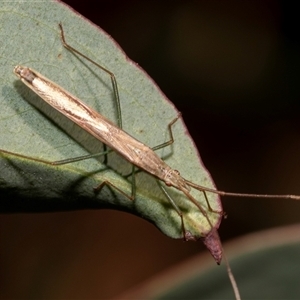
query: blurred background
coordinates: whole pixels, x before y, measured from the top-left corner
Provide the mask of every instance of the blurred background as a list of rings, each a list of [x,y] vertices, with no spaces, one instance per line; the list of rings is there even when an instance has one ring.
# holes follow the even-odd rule
[[[182,114],[185,122],[199,150],[202,159],[219,189],[232,192],[276,194],[300,194],[300,188],[298,174],[300,170],[300,91],[300,59],[299,16],[295,1],[190,1],[139,1],[135,0],[91,1],[75,1],[69,0],[64,2],[109,33],[120,45],[128,56],[145,70]],[[0,247],[1,252],[0,291],[1,298],[91,298],[106,299],[111,298],[191,256],[206,250],[201,243],[185,243],[167,238],[152,225],[134,216],[116,211],[101,210],[40,214],[0,215],[1,232]],[[224,197],[222,201],[228,218],[223,220],[219,232],[223,241],[262,229],[300,222],[300,204],[295,201],[236,198]]]

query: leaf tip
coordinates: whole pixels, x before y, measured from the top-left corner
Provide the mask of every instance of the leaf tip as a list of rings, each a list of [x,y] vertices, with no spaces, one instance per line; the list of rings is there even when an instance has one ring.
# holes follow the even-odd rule
[[[212,229],[208,235],[202,239],[204,244],[210,252],[214,259],[218,265],[221,263],[222,257],[222,247],[218,232],[216,229]]]

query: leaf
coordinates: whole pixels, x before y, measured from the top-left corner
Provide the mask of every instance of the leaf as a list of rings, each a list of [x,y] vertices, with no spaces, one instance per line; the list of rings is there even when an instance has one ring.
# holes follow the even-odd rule
[[[50,161],[54,161],[102,151],[102,144],[48,106],[13,75],[13,67],[18,64],[31,67],[58,84],[113,121],[117,119],[113,92],[109,76],[85,61],[66,50],[61,44],[58,26],[59,21],[63,24],[67,41],[74,47],[113,72],[117,79],[122,107],[123,129],[142,142],[152,147],[169,140],[167,125],[177,116],[178,112],[143,70],[127,58],[121,49],[107,34],[60,3],[44,1],[31,4],[24,2],[3,2],[0,13],[1,29],[1,79],[2,84],[0,122],[1,131],[0,148],[14,153]],[[129,195],[131,191],[131,177],[123,176],[130,173],[131,167],[126,161],[114,153],[108,155],[108,164],[102,164],[103,158],[86,160],[56,167],[15,155],[1,152],[0,160],[0,188],[2,212],[34,212],[95,208],[111,208],[129,212],[149,220],[168,236],[175,238],[182,238],[182,230],[179,216],[163,194],[152,177],[142,172],[137,173],[137,197],[133,202],[114,190],[106,188],[96,195],[92,189],[106,179]],[[180,119],[173,128],[175,141],[173,145],[157,151],[169,165],[180,171],[183,177],[203,186],[214,188],[214,184],[203,165],[182,121]],[[183,213],[186,227],[196,238],[205,237],[213,227],[218,228],[220,221],[220,214],[207,212],[211,225],[195,205],[191,203],[183,194],[173,188],[167,188]],[[217,195],[208,194],[209,202],[213,209],[220,211],[221,205]],[[203,194],[199,192],[194,194],[202,206],[208,210]]]

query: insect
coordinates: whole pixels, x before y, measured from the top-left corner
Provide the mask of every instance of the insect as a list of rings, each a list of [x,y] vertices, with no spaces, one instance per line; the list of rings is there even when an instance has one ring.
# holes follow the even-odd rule
[[[170,136],[170,140],[155,147],[151,148],[137,140],[121,129],[122,125],[122,118],[120,110],[120,104],[117,83],[114,74],[102,66],[93,61],[66,43],[63,28],[61,24],[59,24],[62,42],[65,47],[83,57],[110,75],[115,97],[117,103],[118,119],[119,127],[103,116],[86,105],[80,100],[65,90],[36,71],[27,67],[18,65],[14,68],[14,72],[20,79],[25,84],[49,104],[113,150],[117,152],[132,164],[132,188],[130,196],[109,181],[104,181],[97,186],[95,190],[100,191],[105,185],[115,189],[131,200],[135,199],[136,190],[135,179],[135,166],[155,177],[163,193],[174,208],[181,220],[182,231],[184,240],[188,241],[200,239],[186,229],[183,214],[176,203],[169,194],[165,186],[160,183],[164,182],[167,186],[176,188],[184,194],[201,212],[206,219],[211,229],[214,228],[211,219],[208,217],[206,209],[191,195],[191,189],[193,188],[203,192],[209,210],[213,211],[210,205],[205,192],[205,188],[183,178],[178,171],[173,169],[162,160],[154,151],[167,146],[174,142],[172,127],[180,117],[180,113],[169,123],[168,128]],[[202,236],[206,244],[216,261],[220,263],[222,256],[222,252],[217,235],[217,231],[212,231],[209,236]],[[108,150],[100,153],[52,162],[40,160],[39,161],[53,165],[61,165],[93,157],[105,155],[112,150]],[[223,211],[214,211],[219,216],[223,215]],[[3,152],[13,154],[5,150],[0,150]]]
[[[14,68],[14,72],[20,79],[25,84],[50,105],[105,144],[111,149],[117,152],[133,165],[132,172],[132,190],[130,196],[109,181],[105,181],[99,184],[94,190],[100,191],[105,185],[115,189],[131,200],[135,200],[135,195],[136,189],[134,176],[136,167],[146,172],[155,177],[163,193],[170,202],[180,218],[183,237],[187,241],[199,239],[188,230],[185,225],[184,215],[163,184],[176,189],[184,194],[188,200],[192,202],[199,210],[205,218],[211,229],[210,233],[203,237],[206,245],[218,264],[222,261],[222,248],[219,240],[217,231],[214,227],[207,213],[207,211],[195,198],[190,191],[194,189],[202,192],[205,199],[208,209],[219,216],[223,216],[223,211],[214,211],[211,207],[206,194],[208,192],[214,193],[223,196],[236,196],[261,198],[287,198],[300,200],[300,196],[292,195],[270,195],[250,194],[230,193],[213,189],[198,185],[193,182],[182,177],[179,172],[167,165],[154,151],[170,145],[174,142],[172,127],[180,117],[180,113],[168,125],[170,140],[152,148],[137,140],[121,129],[122,127],[122,120],[120,103],[117,83],[114,74],[110,71],[92,60],[65,42],[63,26],[59,23],[62,43],[69,50],[84,58],[104,71],[110,76],[117,105],[119,127],[103,116],[86,105],[80,100],[65,90],[42,75],[30,68],[18,65]],[[74,162],[85,159],[108,154],[112,150],[107,150],[101,153],[95,154],[53,162],[39,161],[53,165],[60,165]],[[0,150],[2,152],[36,160],[36,159],[14,153],[4,150]],[[231,284],[235,285],[234,280]]]

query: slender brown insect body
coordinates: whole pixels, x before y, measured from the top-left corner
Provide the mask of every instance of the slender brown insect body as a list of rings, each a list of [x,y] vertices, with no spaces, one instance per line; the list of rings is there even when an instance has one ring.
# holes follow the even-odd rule
[[[165,182],[167,186],[172,186],[185,193],[189,193],[190,188],[187,184],[185,179],[182,178],[177,170],[174,170],[163,161],[153,150],[124,131],[117,127],[109,120],[86,105],[76,97],[39,73],[29,68],[18,65],[14,69],[14,73],[30,88],[49,104],[105,144],[120,154],[132,164]]]

